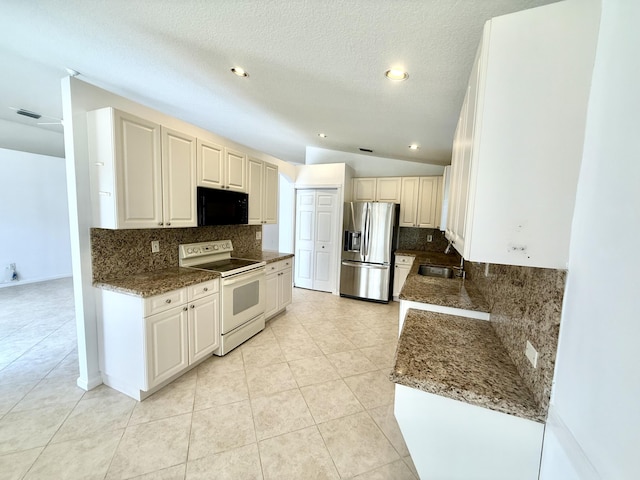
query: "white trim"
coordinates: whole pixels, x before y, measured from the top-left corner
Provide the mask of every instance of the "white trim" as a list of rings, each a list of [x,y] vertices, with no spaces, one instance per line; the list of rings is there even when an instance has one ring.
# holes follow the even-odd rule
[[[573,435],[571,431],[564,422],[562,418],[552,403],[548,410],[548,414],[546,424],[546,428],[555,436],[562,448],[567,458],[575,470],[581,480],[601,480],[602,478],[582,448],[580,444]],[[544,457],[544,443],[543,445],[543,459]]]
[[[20,285],[45,282],[65,278],[71,278],[72,276],[69,272],[69,274],[56,275],[56,276],[41,278],[23,280],[3,282],[0,283],[0,288],[10,287]]]
[[[82,390],[88,391],[93,389],[104,383],[103,382],[102,377],[99,375],[93,377],[86,380],[81,377],[78,377],[76,383],[78,387],[84,389]]]
[[[478,311],[467,310],[453,307],[449,307],[432,304],[418,302],[400,299],[399,324],[399,333],[401,332],[405,317],[408,310],[411,309],[434,312],[486,321],[490,321],[490,313]]]

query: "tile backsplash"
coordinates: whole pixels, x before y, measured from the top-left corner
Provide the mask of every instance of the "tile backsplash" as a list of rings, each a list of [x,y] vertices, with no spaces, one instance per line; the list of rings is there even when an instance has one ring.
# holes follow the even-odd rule
[[[434,251],[443,252],[448,244],[443,231],[436,229],[405,227],[399,227],[398,250]],[[427,241],[430,234],[432,237],[432,242]]]
[[[560,270],[490,264],[487,272],[485,263],[465,262],[465,268],[468,278],[472,279],[489,304],[492,324],[498,336],[504,345],[523,379],[540,405],[546,410],[549,403],[556,356],[563,298],[566,279],[566,270]],[[525,356],[525,349],[527,339],[538,352],[537,368],[533,368]]]
[[[98,281],[121,277],[134,273],[141,273],[178,266],[178,246],[182,244],[216,240],[230,239],[234,247],[233,256],[257,256],[262,251],[262,240],[256,240],[256,232],[262,232],[262,225],[226,225],[220,226],[166,229],[133,229],[115,230],[92,228],[90,233],[91,239],[92,272],[93,280]],[[151,243],[154,239],[160,242],[160,252],[151,254]]]

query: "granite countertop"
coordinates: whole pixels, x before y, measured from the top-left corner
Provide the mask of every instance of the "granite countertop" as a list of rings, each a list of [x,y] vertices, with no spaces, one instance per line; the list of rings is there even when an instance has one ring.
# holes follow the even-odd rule
[[[271,263],[286,259],[287,258],[291,258],[295,255],[291,253],[286,253],[274,251],[264,250],[258,255],[253,255],[249,258],[261,261],[265,261],[267,263]]]
[[[179,267],[171,267],[164,269],[134,274],[124,277],[94,282],[93,287],[139,296],[145,298],[161,294],[188,286],[221,277],[218,273],[210,271]],[[259,254],[245,257],[269,263],[292,257],[293,254],[270,251],[263,251]]]
[[[221,277],[218,273],[202,270],[197,270],[189,268],[175,267],[148,272],[135,274],[125,277],[107,280],[93,283],[94,287],[144,297],[150,297],[188,286],[207,281]]]
[[[397,255],[411,256],[416,257],[416,261],[422,263],[427,263],[442,266],[449,266],[460,267],[460,256],[456,254],[445,254],[442,252],[435,252],[415,250],[404,250],[400,249],[393,252]]]
[[[396,252],[395,254],[412,255],[416,257],[398,299],[480,312],[489,312],[489,305],[471,280],[459,278],[446,279],[435,277],[422,276],[417,273],[420,264],[427,263],[448,266],[459,266],[459,262],[454,256],[436,252],[418,252],[405,250]]]
[[[398,342],[395,366],[390,376],[393,382],[481,407],[543,423],[545,415],[520,377],[514,365],[489,322],[433,312],[409,309]]]

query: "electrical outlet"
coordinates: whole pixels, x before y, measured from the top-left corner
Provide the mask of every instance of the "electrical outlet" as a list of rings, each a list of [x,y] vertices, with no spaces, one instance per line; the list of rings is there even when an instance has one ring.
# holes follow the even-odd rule
[[[159,240],[158,242],[157,240],[151,242],[151,249],[152,253],[158,253],[160,250]]]
[[[262,238],[262,233],[261,231],[257,231],[256,234],[256,240],[261,240]]]
[[[532,364],[533,368],[537,368],[538,353],[537,351],[528,340],[526,343],[525,355],[530,362]]]
[[[433,240],[433,235],[427,235],[427,242],[432,242]]]

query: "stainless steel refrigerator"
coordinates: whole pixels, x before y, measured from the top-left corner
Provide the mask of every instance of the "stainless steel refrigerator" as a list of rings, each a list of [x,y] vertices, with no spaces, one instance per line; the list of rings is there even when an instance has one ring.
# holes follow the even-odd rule
[[[392,255],[397,243],[399,209],[399,205],[392,203],[370,202],[350,202],[345,204],[344,211],[344,224],[340,281],[340,296],[365,299],[382,302],[388,302],[391,294],[392,280]]]

